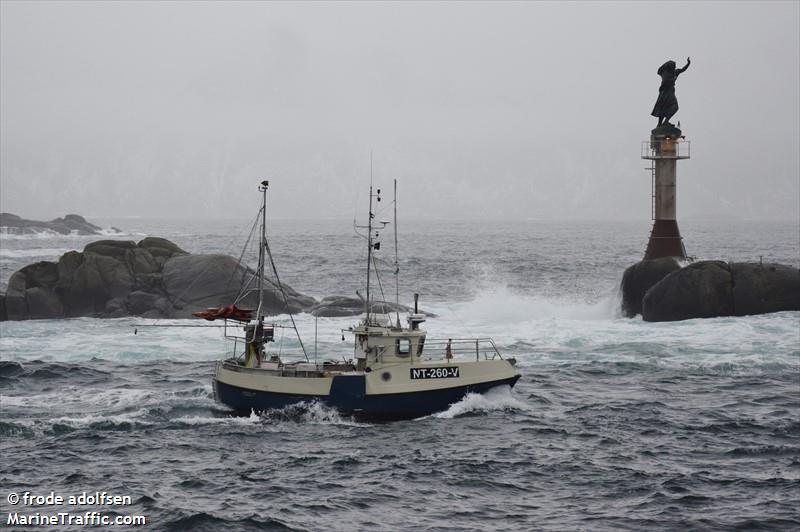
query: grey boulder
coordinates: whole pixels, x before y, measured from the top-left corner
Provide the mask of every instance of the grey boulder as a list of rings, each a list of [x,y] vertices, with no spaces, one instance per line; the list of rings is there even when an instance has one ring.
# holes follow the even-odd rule
[[[722,316],[738,316],[800,310],[800,269],[780,264],[734,263],[729,264],[721,261],[700,261],[669,274],[647,291],[643,300],[642,316],[645,321],[671,321]]]
[[[63,234],[76,233],[80,235],[100,235],[104,229],[86,221],[82,216],[74,214],[69,214],[61,218],[57,218],[50,221],[44,221],[28,220],[16,215],[9,213],[0,213],[0,226],[5,228],[6,232],[14,234],[31,234],[40,233],[46,231],[51,231]],[[112,228],[112,231],[120,232],[117,228]]]
[[[119,317],[135,315],[156,318],[185,318],[208,307],[230,304],[234,301],[242,285],[248,283],[251,288],[237,304],[242,308],[256,308],[258,297],[253,270],[238,264],[234,258],[226,255],[191,255],[173,243],[163,238],[148,237],[137,243],[130,241],[102,240],[87,244],[82,252],[71,251],[61,256],[58,262],[40,262],[26,266],[11,276],[6,294],[0,296],[0,319],[15,320],[89,316],[94,317]],[[284,301],[280,289],[267,280],[264,289],[264,315],[304,311],[315,306],[317,301],[284,285],[288,306]]]
[[[785,265],[777,264],[731,263],[730,267],[732,275],[734,306],[735,315],[741,316],[793,310],[800,310],[800,269]]]
[[[622,312],[627,317],[633,317],[642,313],[642,300],[649,289],[669,274],[681,268],[675,257],[666,257],[657,259],[640,261],[627,268],[623,274],[621,283],[622,303]]]
[[[690,265],[669,274],[647,291],[642,301],[642,316],[645,321],[672,321],[695,318],[704,318],[733,315],[733,295],[730,269],[727,263],[720,261],[702,261]]]

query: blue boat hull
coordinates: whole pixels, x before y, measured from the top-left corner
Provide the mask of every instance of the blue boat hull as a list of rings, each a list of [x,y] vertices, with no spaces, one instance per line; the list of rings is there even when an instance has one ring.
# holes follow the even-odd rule
[[[392,394],[368,395],[364,393],[364,378],[360,376],[337,377],[328,396],[321,396],[298,394],[285,394],[250,390],[228,384],[214,378],[214,392],[217,400],[239,412],[248,414],[252,411],[260,412],[272,409],[279,409],[299,403],[317,401],[335,408],[343,413],[362,419],[386,420],[411,419],[428,415],[445,410],[469,393],[484,393],[492,388],[503,385],[514,386],[519,378],[519,374],[509,378],[490,382],[434,390]]]

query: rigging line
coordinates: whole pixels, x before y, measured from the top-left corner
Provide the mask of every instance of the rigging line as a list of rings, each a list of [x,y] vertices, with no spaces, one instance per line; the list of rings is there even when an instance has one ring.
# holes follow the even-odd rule
[[[284,287],[280,281],[279,277],[269,245],[265,238],[264,247],[269,258],[272,269],[274,273],[277,284],[283,296],[285,306],[290,318],[299,342],[307,362],[310,360],[297,328],[293,314],[290,309],[287,295]]]
[[[449,305],[445,304],[445,308],[451,312],[456,318],[466,329],[469,336],[479,337],[479,335],[473,333],[471,329],[466,325],[466,321]]]
[[[249,270],[246,266],[245,270],[242,274],[242,279],[239,290],[236,297],[234,299],[234,304],[238,303],[244,299],[252,292],[256,290],[256,289],[252,287],[254,281],[257,278],[258,272]],[[248,251],[248,246],[257,224],[258,219],[256,219],[250,234],[240,257],[240,262],[237,266],[241,266],[241,260],[246,252]],[[247,280],[246,278],[248,271],[251,271],[250,276]]]
[[[280,341],[278,343],[278,351],[277,355],[280,359],[280,357],[282,353],[282,349],[285,338],[285,331],[282,330],[281,333]]]
[[[244,299],[252,292],[258,290],[251,286],[253,282],[256,278],[257,273],[253,273],[248,280],[244,283],[242,288],[237,296],[234,300],[234,304],[238,303]]]
[[[377,265],[373,256],[373,268],[375,272],[375,276],[378,282],[379,288],[383,302],[386,303],[386,299],[382,284],[382,283]]]
[[[237,266],[241,265],[245,254],[247,250],[253,235],[256,229],[258,220],[258,213],[252,222],[250,231],[242,249],[242,251],[237,261]],[[227,287],[230,282],[235,274],[236,269],[234,268],[225,286]],[[242,283],[240,286],[240,290],[239,295],[237,295],[236,301],[238,302],[242,293]]]
[[[385,259],[376,257],[373,256],[373,262],[376,262],[383,266],[388,268],[390,267],[394,268],[395,264],[395,263]]]
[[[251,273],[249,278],[245,280],[246,274],[247,276],[247,271],[244,271],[242,277],[242,282],[239,291],[237,295],[234,299],[233,303],[236,304],[243,300],[252,292],[258,290],[252,287],[253,282],[256,278],[257,273]]]
[[[180,302],[185,294],[200,280],[211,267],[212,263],[209,262],[206,266],[193,280],[188,286],[175,297],[174,301]],[[228,244],[223,250],[222,255],[227,254],[228,251],[232,246],[236,239],[231,239]],[[167,297],[168,301],[172,304],[173,298]],[[153,323],[157,323],[161,318],[156,318]],[[230,278],[225,286],[227,287],[230,282]],[[233,273],[231,277],[232,279]]]

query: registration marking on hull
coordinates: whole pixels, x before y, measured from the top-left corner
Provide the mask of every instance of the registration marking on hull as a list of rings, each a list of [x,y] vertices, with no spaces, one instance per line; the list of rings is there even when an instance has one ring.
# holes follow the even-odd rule
[[[446,366],[444,367],[436,367],[414,368],[410,368],[410,377],[412,380],[421,379],[459,378],[459,366]]]

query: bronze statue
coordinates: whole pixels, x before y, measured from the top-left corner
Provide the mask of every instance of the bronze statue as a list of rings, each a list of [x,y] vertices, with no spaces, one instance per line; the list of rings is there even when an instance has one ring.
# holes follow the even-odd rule
[[[687,64],[682,68],[677,70],[675,62],[671,60],[666,62],[658,69],[657,74],[661,76],[662,80],[659,90],[659,95],[652,112],[651,115],[658,118],[658,126],[667,125],[671,126],[670,119],[679,109],[677,100],[675,94],[675,81],[680,74],[687,70],[692,61],[687,56]]]

